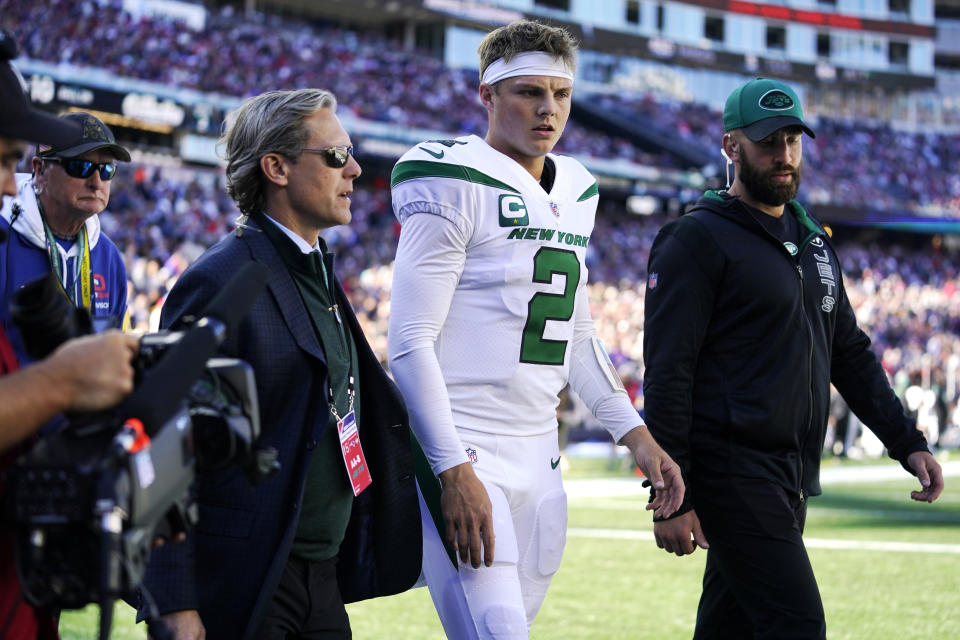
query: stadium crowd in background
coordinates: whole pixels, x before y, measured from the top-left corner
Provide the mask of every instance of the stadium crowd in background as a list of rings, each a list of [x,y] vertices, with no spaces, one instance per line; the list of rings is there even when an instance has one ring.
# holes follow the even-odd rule
[[[810,119],[824,135],[810,141],[805,150],[804,172],[809,181],[804,198],[811,205],[829,205],[871,209],[883,211],[904,210],[920,215],[960,217],[960,139],[957,135],[936,133],[911,133],[894,131],[889,124],[840,121],[822,115]],[[689,103],[647,94],[640,97],[619,93],[597,96],[597,103],[624,117],[637,118],[652,123],[663,131],[673,132],[681,139],[711,151],[722,134],[718,112],[702,104]],[[911,158],[911,162],[902,162],[905,153]]]
[[[408,51],[378,32],[355,31],[266,15],[255,21],[234,14],[231,7],[212,13],[202,31],[164,17],[134,17],[123,10],[122,1],[34,3],[0,0],[5,23],[18,25],[26,56],[43,61],[95,67],[118,75],[240,98],[274,88],[333,87],[358,118],[447,132],[483,134],[486,126],[472,87],[475,70],[449,69],[426,52]],[[805,195],[807,204],[890,211],[901,209],[920,215],[960,216],[960,135],[898,132],[888,124],[831,119],[828,114],[811,114],[811,120],[825,135],[807,147],[807,169],[810,187]],[[641,120],[669,135],[692,142],[716,157],[718,113],[706,106],[650,93],[590,96],[601,105],[625,112],[631,121]],[[654,167],[673,167],[677,161],[668,153],[645,153],[628,141],[572,122],[556,151],[607,159],[617,158]],[[904,152],[913,160],[902,162]]]
[[[860,322],[874,342],[874,346],[901,397],[913,385],[933,392],[940,436],[951,446],[960,446],[960,416],[957,412],[960,366],[960,256],[945,247],[897,245],[881,238],[864,243],[853,228],[838,228],[835,238],[846,276],[847,291]],[[177,275],[210,244],[229,229],[239,213],[225,194],[221,174],[215,171],[187,171],[176,168],[140,165],[116,177],[109,209],[100,215],[105,230],[125,252],[131,285],[128,303],[133,327],[145,330],[158,325],[157,306]],[[602,200],[588,257],[591,281],[587,286],[598,330],[629,391],[642,383],[643,286],[646,281],[646,263],[654,235],[667,218],[661,215],[645,217],[628,214],[620,203]],[[353,223],[324,233],[331,248],[339,253],[339,266],[344,285],[375,352],[385,362],[392,262],[399,232],[391,211],[384,177],[363,177],[353,197]],[[642,394],[633,394],[635,405],[642,409]],[[150,325],[151,312],[157,320]]]
[[[101,62],[118,74],[203,88],[202,73],[211,68],[209,56],[225,56],[245,67],[259,55],[269,57],[290,37],[295,46],[305,38],[348,66],[375,68],[385,44],[384,36],[287,22],[279,30],[215,14],[201,34],[162,18],[133,19],[116,4],[60,3],[44,6],[0,0],[7,23],[19,25],[29,57],[81,65]],[[860,245],[848,231],[839,233],[840,256],[856,255],[856,265],[844,264],[853,305],[867,304],[858,314],[900,391],[914,381],[934,391],[941,435],[959,427],[956,390],[957,316],[958,259],[955,252],[893,247],[889,242]],[[100,216],[105,230],[125,254],[132,284],[128,303],[134,326],[147,328],[150,314],[176,275],[232,224],[237,212],[223,190],[222,175],[214,171],[141,165],[116,177],[109,208]],[[902,194],[921,189],[916,202],[947,215],[960,215],[958,193],[960,141],[954,135],[897,133],[887,125],[867,126],[821,118],[813,120],[824,134],[807,146],[807,184],[800,196],[802,202],[871,203],[878,208],[904,204],[884,190],[894,182]],[[617,241],[592,244],[588,260],[592,282],[590,286],[598,328],[627,382],[642,379],[638,333],[642,329],[643,295],[613,295],[645,282],[646,251],[664,217],[638,218],[625,213],[620,205],[602,201],[595,234],[611,233]],[[354,196],[354,223],[347,229],[330,233],[331,246],[341,251],[345,285],[353,300],[369,311],[359,317],[368,325],[376,352],[386,359],[385,313],[389,310],[389,266],[397,238],[383,178],[372,177],[373,188]],[[453,131],[479,132],[483,116],[471,93],[452,90],[472,81],[475,73],[445,69],[424,53],[394,52],[399,60],[406,56],[407,74],[415,77],[422,68],[443,77],[441,94],[459,100],[457,108],[430,110],[417,100],[393,102],[406,107],[388,112],[402,123],[419,122]],[[633,98],[601,97],[605,107],[623,106],[692,142],[713,150],[719,120],[711,109],[649,94]],[[569,124],[557,150],[603,157],[631,157],[630,144]],[[309,65],[311,73],[324,72],[316,60],[301,62],[282,48],[276,78],[290,79],[297,64]],[[258,87],[238,82],[220,90],[240,96]],[[357,106],[357,114],[372,119],[386,118],[386,111]],[[900,269],[932,274],[929,281],[899,276]],[[897,148],[912,148],[916,163],[902,163]],[[818,174],[832,153],[830,167],[846,181]],[[132,59],[128,52],[135,45],[150,53],[142,61]],[[397,62],[389,77],[402,78],[404,65]],[[215,82],[228,82],[224,73],[210,73]],[[316,77],[338,84],[342,79],[334,75]],[[897,346],[891,344],[905,331],[909,338]],[[386,82],[381,75],[370,73],[369,81]],[[876,290],[885,293],[881,299],[867,299]],[[103,38],[80,37],[93,32]],[[104,41],[115,46],[103,52]],[[366,104],[362,94],[355,104]],[[461,73],[460,80],[445,79]]]

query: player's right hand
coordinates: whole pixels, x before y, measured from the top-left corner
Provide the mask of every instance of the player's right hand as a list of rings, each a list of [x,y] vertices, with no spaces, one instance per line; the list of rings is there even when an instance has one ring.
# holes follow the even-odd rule
[[[709,545],[704,535],[695,511],[691,510],[673,519],[654,522],[654,535],[658,547],[679,556],[691,554],[698,548],[708,549]]]
[[[482,562],[487,566],[492,566],[494,559],[494,545],[495,537],[493,526],[492,504],[484,486],[474,472],[471,464],[466,462],[441,472],[439,476],[442,486],[441,505],[446,528],[446,538],[459,555],[461,562],[465,563],[469,562],[474,568],[479,568]]]
[[[161,616],[162,621],[168,626],[174,640],[205,640],[206,637],[205,630],[197,610],[192,609],[172,612]]]

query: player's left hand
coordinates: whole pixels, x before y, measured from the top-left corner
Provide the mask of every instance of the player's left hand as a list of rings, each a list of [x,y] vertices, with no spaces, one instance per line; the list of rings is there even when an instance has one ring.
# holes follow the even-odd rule
[[[916,474],[923,488],[919,491],[912,491],[910,495],[913,500],[931,503],[937,499],[944,487],[944,481],[941,467],[932,454],[927,451],[919,451],[909,454],[907,461]]]
[[[653,485],[656,490],[656,498],[646,506],[647,510],[654,510],[654,516],[659,518],[670,516],[679,508],[683,500],[685,488],[680,468],[656,442],[646,426],[639,426],[628,432],[619,442],[630,449],[636,464]]]

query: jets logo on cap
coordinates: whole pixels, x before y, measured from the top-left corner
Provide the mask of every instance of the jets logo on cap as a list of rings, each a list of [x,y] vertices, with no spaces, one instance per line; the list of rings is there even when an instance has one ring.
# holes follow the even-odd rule
[[[778,89],[773,89],[762,95],[758,103],[761,108],[769,110],[788,110],[794,107],[794,101],[789,95]]]

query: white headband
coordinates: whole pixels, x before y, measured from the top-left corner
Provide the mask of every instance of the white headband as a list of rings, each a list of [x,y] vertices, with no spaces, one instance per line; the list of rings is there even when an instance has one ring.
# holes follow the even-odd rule
[[[561,57],[556,57],[548,53],[540,51],[535,51],[517,54],[509,61],[499,58],[490,64],[485,70],[482,77],[482,83],[492,85],[501,80],[517,76],[546,76],[566,78],[572,82],[574,78],[574,74],[566,64]]]

